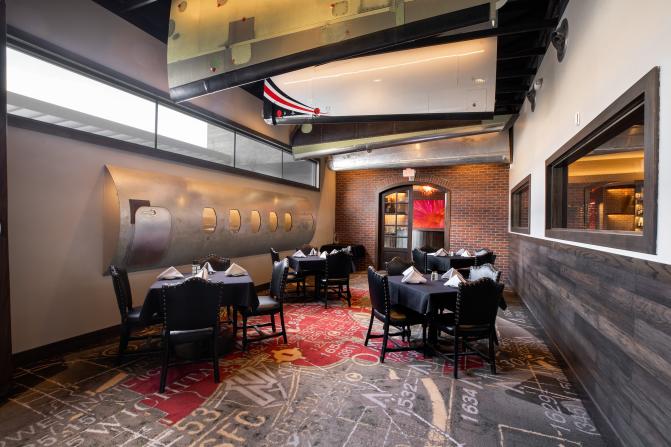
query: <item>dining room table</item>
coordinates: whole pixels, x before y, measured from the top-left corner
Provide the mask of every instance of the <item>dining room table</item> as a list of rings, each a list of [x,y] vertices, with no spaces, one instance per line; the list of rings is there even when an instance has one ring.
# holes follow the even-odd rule
[[[288,256],[289,265],[295,272],[301,275],[306,276],[314,275],[315,279],[314,295],[315,299],[318,299],[319,290],[318,286],[321,276],[326,272],[326,259],[316,255],[307,255],[303,257]]]
[[[233,305],[236,309],[245,308],[256,309],[259,305],[259,300],[255,288],[254,283],[250,275],[232,276],[228,276],[222,271],[210,273],[208,279],[210,282],[222,285],[224,297],[230,297]],[[155,315],[162,315],[162,296],[161,289],[165,286],[180,284],[194,275],[189,274],[185,274],[184,278],[164,280],[156,280],[147,291],[140,316],[141,321],[150,322]]]
[[[444,256],[438,256],[429,254],[427,257],[427,263],[429,272],[433,271],[437,271],[442,274],[452,268],[458,269],[463,268],[467,268],[475,265],[477,257],[473,256],[450,255]]]
[[[422,315],[427,318],[429,330],[428,335],[429,342],[435,346],[438,338],[438,334],[436,322],[436,317],[441,310],[446,309],[453,312],[455,310],[458,291],[458,287],[445,286],[446,279],[439,279],[432,282],[430,274],[424,274],[428,282],[415,284],[402,282],[403,275],[396,275],[388,276],[390,299],[392,305],[401,305]]]

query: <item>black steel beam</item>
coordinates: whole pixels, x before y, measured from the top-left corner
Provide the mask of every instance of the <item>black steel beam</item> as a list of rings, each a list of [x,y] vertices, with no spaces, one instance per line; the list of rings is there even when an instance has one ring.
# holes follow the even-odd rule
[[[542,47],[538,47],[536,48],[532,48],[521,51],[513,52],[500,52],[497,57],[497,61],[504,61],[542,56],[546,53],[546,48]]]
[[[124,12],[129,12],[143,7],[157,2],[159,0],[136,0],[138,1],[130,2],[124,2],[123,11]],[[129,4],[129,6],[126,5]]]

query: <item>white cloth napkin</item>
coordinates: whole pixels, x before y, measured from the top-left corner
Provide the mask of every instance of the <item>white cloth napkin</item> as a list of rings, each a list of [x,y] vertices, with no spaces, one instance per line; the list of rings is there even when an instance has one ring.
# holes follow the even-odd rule
[[[480,250],[475,253],[475,256],[482,256],[488,253],[488,251],[484,249]]]
[[[313,249],[310,252],[310,256],[318,256],[319,254],[319,253],[315,248],[311,248]]]
[[[307,256],[300,250],[297,250],[292,256],[292,257],[297,258],[303,258]]]
[[[232,263],[228,269],[224,272],[226,276],[240,276],[247,275],[248,273],[245,269],[235,263]]]
[[[184,278],[184,275],[180,272],[174,267],[171,266],[160,274],[157,277],[158,280],[167,280]]]
[[[464,253],[465,249],[461,248],[463,249],[459,249],[456,253],[456,255],[460,256]]]
[[[212,274],[216,272],[213,268],[209,262],[205,262],[205,263],[202,267],[203,270],[208,270],[206,271],[210,274]]]
[[[336,254],[340,251],[336,249],[333,249],[330,253],[331,255]]]
[[[404,274],[404,277],[402,279],[402,283],[416,284],[425,283],[427,282],[427,279],[418,271],[413,267],[411,271],[407,274]]]
[[[193,276],[199,278],[206,280],[208,280],[209,276],[209,274],[208,270],[204,267],[201,269],[200,269],[196,275]]]
[[[402,275],[406,276],[407,274],[408,276],[411,272],[415,271],[420,272],[413,266],[411,266],[402,272]]]
[[[326,259],[327,255],[328,255],[327,251],[323,251],[319,256],[321,258]]]
[[[429,255],[443,257],[448,256],[448,252],[442,248],[441,248],[435,252],[429,254]]]
[[[464,250],[461,254],[462,257],[470,257],[472,256],[468,250]]]
[[[441,278],[449,280],[444,283],[445,286],[458,287],[460,283],[465,282],[465,280],[461,274],[460,274],[456,269],[452,268],[446,272]]]

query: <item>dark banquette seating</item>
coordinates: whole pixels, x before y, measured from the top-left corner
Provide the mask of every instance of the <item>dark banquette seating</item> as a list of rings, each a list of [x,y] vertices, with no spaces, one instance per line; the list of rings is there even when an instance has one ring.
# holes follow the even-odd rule
[[[387,275],[382,274],[376,271],[373,267],[368,267],[368,281],[371,304],[372,309],[370,321],[364,344],[367,346],[370,339],[375,338],[382,338],[380,358],[380,362],[384,362],[386,352],[393,351],[404,351],[416,349],[414,347],[408,346],[399,346],[391,340],[395,347],[390,349],[387,345],[390,337],[399,336],[410,339],[410,331],[409,326],[417,324],[422,324],[423,330],[423,346],[426,347],[426,320],[422,315],[400,306],[392,306],[390,300],[388,281]],[[383,323],[383,334],[372,334],[373,323],[376,318]],[[398,328],[398,332],[390,332],[390,327]]]

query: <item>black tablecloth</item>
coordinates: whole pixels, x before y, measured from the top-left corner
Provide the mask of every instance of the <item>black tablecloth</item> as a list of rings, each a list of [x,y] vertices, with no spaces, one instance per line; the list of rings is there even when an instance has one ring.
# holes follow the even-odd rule
[[[446,279],[440,279],[437,281],[431,281],[429,274],[423,275],[429,280],[425,283],[421,284],[414,284],[402,283],[403,275],[391,276],[388,277],[391,304],[398,304],[425,315],[434,312],[438,309],[443,308],[453,311],[456,305],[456,300],[458,292],[457,288],[445,286]]]
[[[290,267],[295,271],[299,273],[315,273],[324,272],[326,268],[326,259],[322,258],[318,256],[307,256],[303,258],[294,258],[293,256],[289,256],[288,259]]]
[[[223,272],[217,272],[208,276],[211,282],[223,284],[225,298],[231,298],[234,304],[239,307],[248,307],[254,309],[260,304],[257,296],[252,278],[247,275],[234,277],[230,276],[226,276]],[[145,322],[149,322],[154,314],[161,314],[162,302],[161,288],[165,285],[172,285],[179,284],[192,275],[185,275],[187,278],[172,280],[156,280],[150,287],[145,298],[140,318]]]
[[[441,273],[445,272],[451,268],[466,268],[475,265],[475,257],[451,256],[437,256],[427,255],[429,272],[435,270]]]

